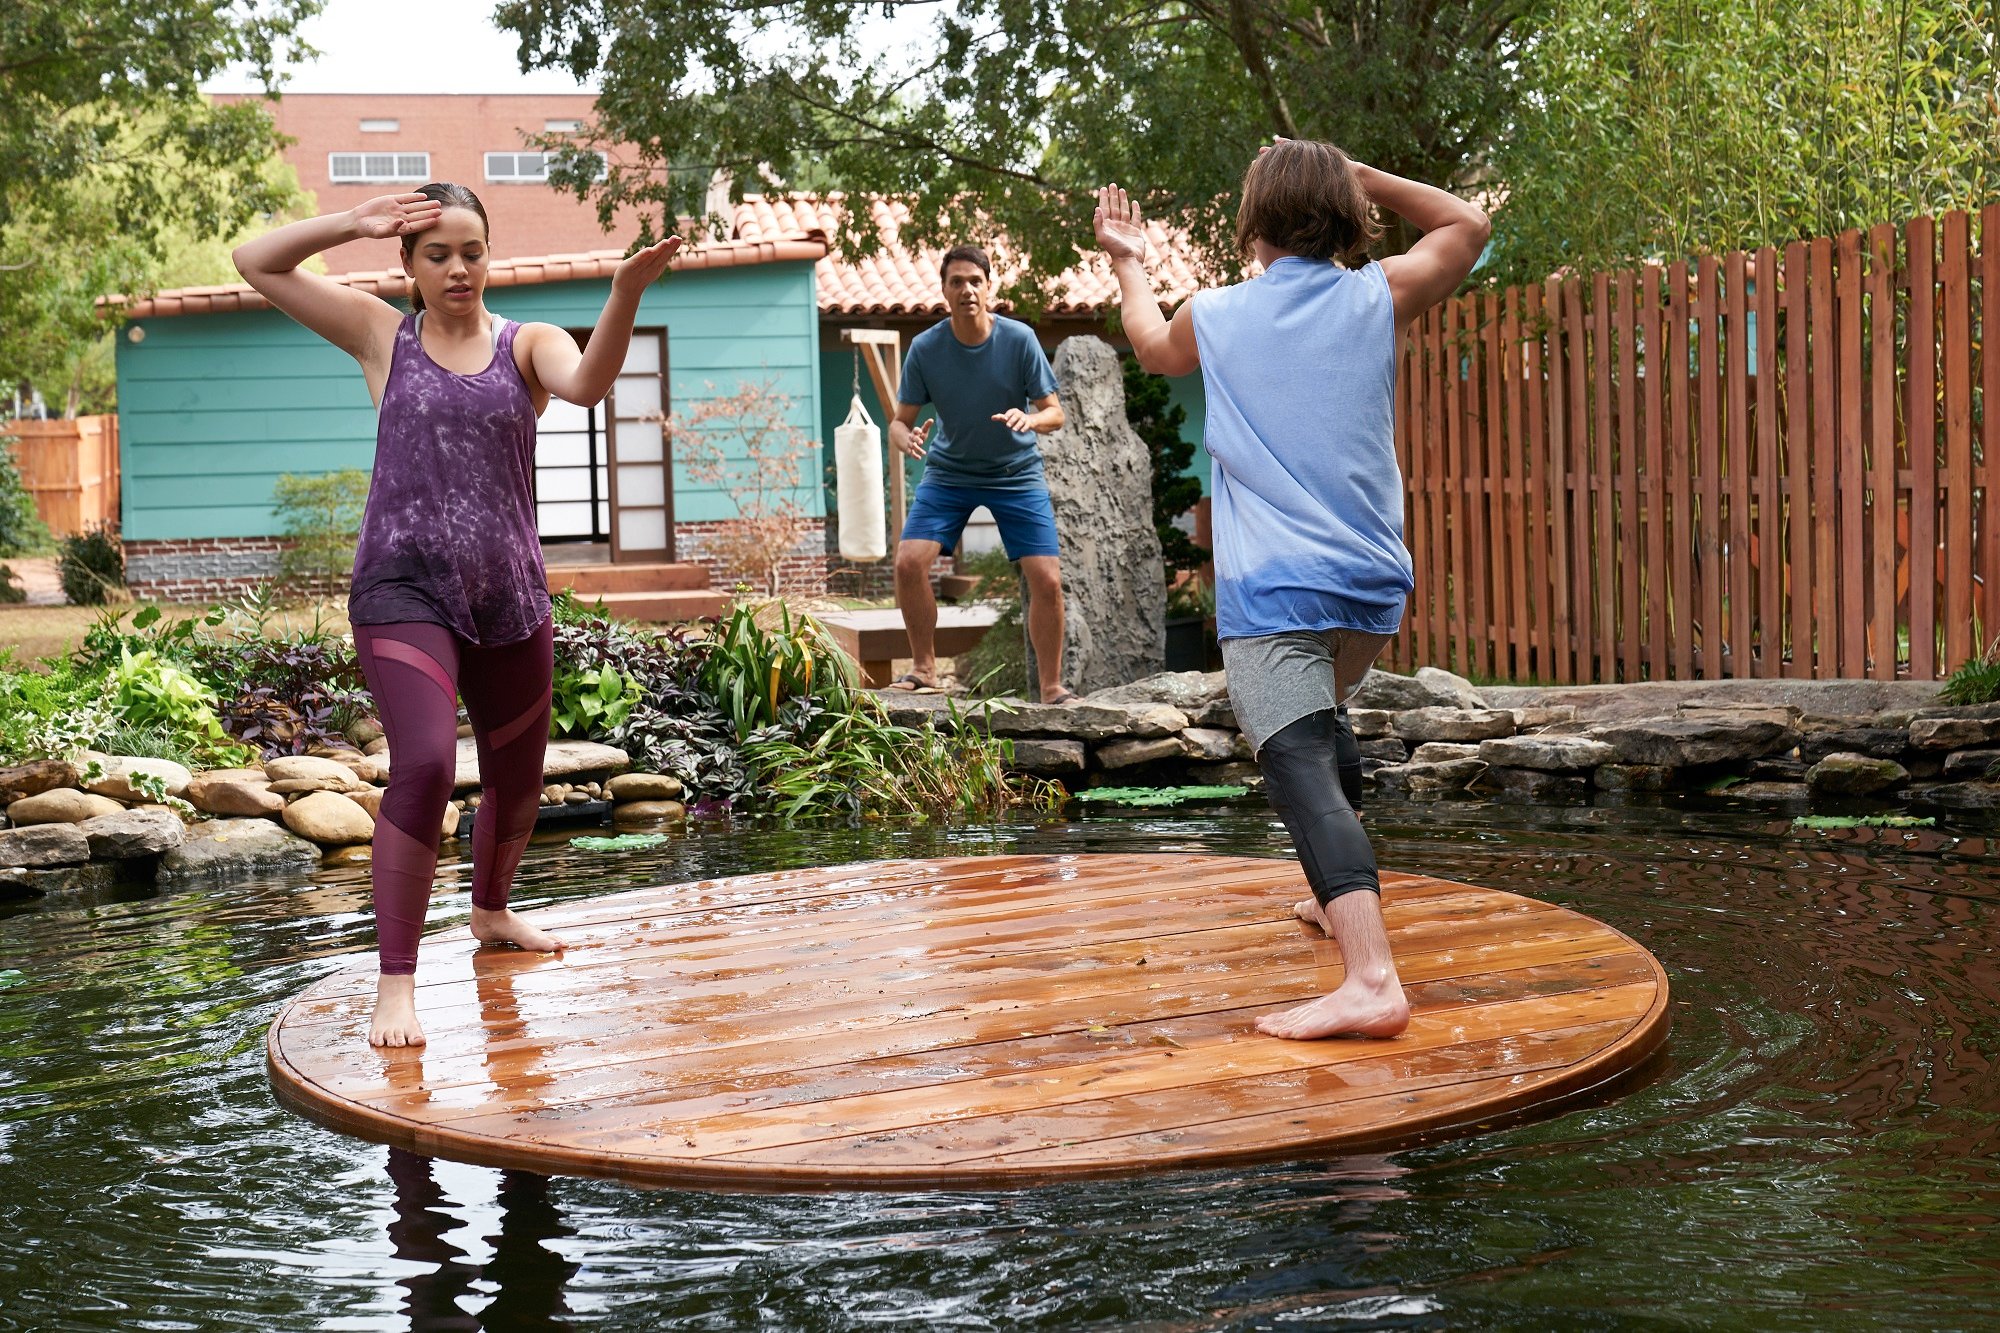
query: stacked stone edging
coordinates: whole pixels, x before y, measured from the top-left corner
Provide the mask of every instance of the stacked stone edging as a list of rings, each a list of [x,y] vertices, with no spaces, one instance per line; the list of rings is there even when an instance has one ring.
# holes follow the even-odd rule
[[[1568,687],[1476,687],[1451,673],[1427,667],[1411,677],[1371,671],[1349,706],[1368,781],[1382,788],[1569,799],[1600,791],[1631,793],[1703,790],[1737,801],[1800,806],[1892,801],[1948,810],[2000,809],[2000,758],[2000,703],[1963,707],[1940,705],[1933,682],[1735,681]],[[1076,705],[1058,708],[1000,700],[991,716],[992,732],[1014,740],[1016,769],[1071,784],[1254,781],[1258,772],[1228,703],[1223,672],[1165,673],[1093,694]],[[912,724],[940,717],[944,698],[890,694],[882,696],[894,720]],[[958,701],[959,712],[978,716],[979,705]]]

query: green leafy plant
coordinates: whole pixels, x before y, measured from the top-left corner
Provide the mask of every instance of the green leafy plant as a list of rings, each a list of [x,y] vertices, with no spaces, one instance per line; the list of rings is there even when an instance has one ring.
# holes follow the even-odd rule
[[[1942,688],[1940,697],[1946,704],[1959,706],[1980,704],[2000,700],[2000,640],[1996,640],[1983,652],[1962,663],[1949,677]]]
[[[195,770],[202,767],[205,756],[199,747],[170,728],[157,724],[138,724],[121,719],[94,738],[92,748],[109,754],[167,760]]]
[[[611,734],[628,720],[632,712],[644,699],[644,690],[638,681],[622,676],[615,667],[607,664],[599,667],[560,671],[555,677],[552,692],[551,733],[556,736],[600,739]]]
[[[51,534],[39,516],[33,495],[26,487],[13,451],[4,436],[0,436],[0,556],[32,554],[46,550],[51,542]]]
[[[1128,787],[1102,787],[1088,789],[1074,793],[1074,799],[1087,802],[1102,802],[1141,807],[1163,806],[1190,802],[1230,799],[1247,795],[1248,788],[1240,786],[1218,785],[1193,785],[1189,786],[1158,788]]]
[[[217,715],[217,696],[210,687],[149,649],[135,653],[126,645],[111,672],[114,706],[120,720],[129,726],[157,728],[186,739],[194,752],[230,763],[247,762],[251,754],[228,738]]]
[[[123,598],[126,584],[122,545],[113,526],[107,523],[94,526],[81,533],[64,538],[61,543],[58,564],[59,577],[66,598],[74,605],[93,606]]]
[[[281,573],[289,587],[312,594],[344,586],[351,575],[357,539],[365,507],[370,474],[357,468],[320,474],[282,474],[273,487],[273,504],[280,531],[291,542],[280,557]]]
[[[69,758],[82,749],[94,746],[100,737],[119,725],[110,673],[100,667],[85,667],[63,659],[49,663],[46,670],[21,670],[7,660],[0,668],[0,754],[8,763],[40,758]]]

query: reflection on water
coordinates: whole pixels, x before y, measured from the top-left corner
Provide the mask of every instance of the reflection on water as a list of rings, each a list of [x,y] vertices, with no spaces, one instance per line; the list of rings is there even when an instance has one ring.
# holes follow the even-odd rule
[[[0,910],[0,1323],[0,1329],[1277,1329],[1343,1327],[1977,1327],[1998,1323],[2000,970],[1992,935],[2000,883],[1980,827],[1795,834],[1787,821],[1710,802],[1536,808],[1472,802],[1380,803],[1369,816],[1383,862],[1539,896],[1607,920],[1660,955],[1675,984],[1675,1035],[1656,1073],[1625,1093],[1549,1118],[1393,1154],[1018,1191],[772,1196],[659,1191],[439,1162],[338,1136],[277,1109],[264,1078],[261,1036],[282,1001],[371,943],[364,868],[166,895],[135,887]],[[1125,850],[1283,854],[1283,834],[1263,809],[1242,803],[1173,814],[1102,814],[1078,823],[932,828],[701,828],[659,850],[610,856],[539,842],[523,871],[526,901],[586,897],[671,880],[885,857]],[[486,1022],[515,1021],[520,1003],[506,968],[477,972],[476,1005]],[[466,867],[448,863],[432,926],[464,919]]]

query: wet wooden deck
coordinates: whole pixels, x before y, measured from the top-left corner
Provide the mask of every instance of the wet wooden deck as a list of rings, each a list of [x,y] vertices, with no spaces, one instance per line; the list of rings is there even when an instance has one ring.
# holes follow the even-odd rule
[[[1644,1060],[1666,1037],[1668,985],[1659,963],[1628,937],[1584,915],[1524,897],[1426,877],[1385,875],[1385,917],[1416,1016],[1401,1039],[1288,1042],[1257,1035],[1252,1019],[1328,991],[1341,979],[1338,948],[1290,914],[1304,888],[1296,862],[1196,855],[1070,855],[881,862],[669,885],[564,904],[534,914],[573,945],[563,959],[476,948],[463,928],[425,939],[418,999],[428,1047],[380,1052],[365,1045],[373,957],[327,976],[284,1007],[268,1034],[269,1075],[282,1103],[339,1130],[438,1156],[551,1173],[747,1188],[1000,1184],[1344,1152],[1466,1128],[1597,1088]]]

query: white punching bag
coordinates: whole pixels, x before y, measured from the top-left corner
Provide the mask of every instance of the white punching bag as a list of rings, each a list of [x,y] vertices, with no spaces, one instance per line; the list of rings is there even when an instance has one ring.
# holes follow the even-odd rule
[[[880,561],[887,553],[887,542],[881,434],[856,393],[848,416],[834,433],[839,524],[839,552],[843,559],[859,562]]]

